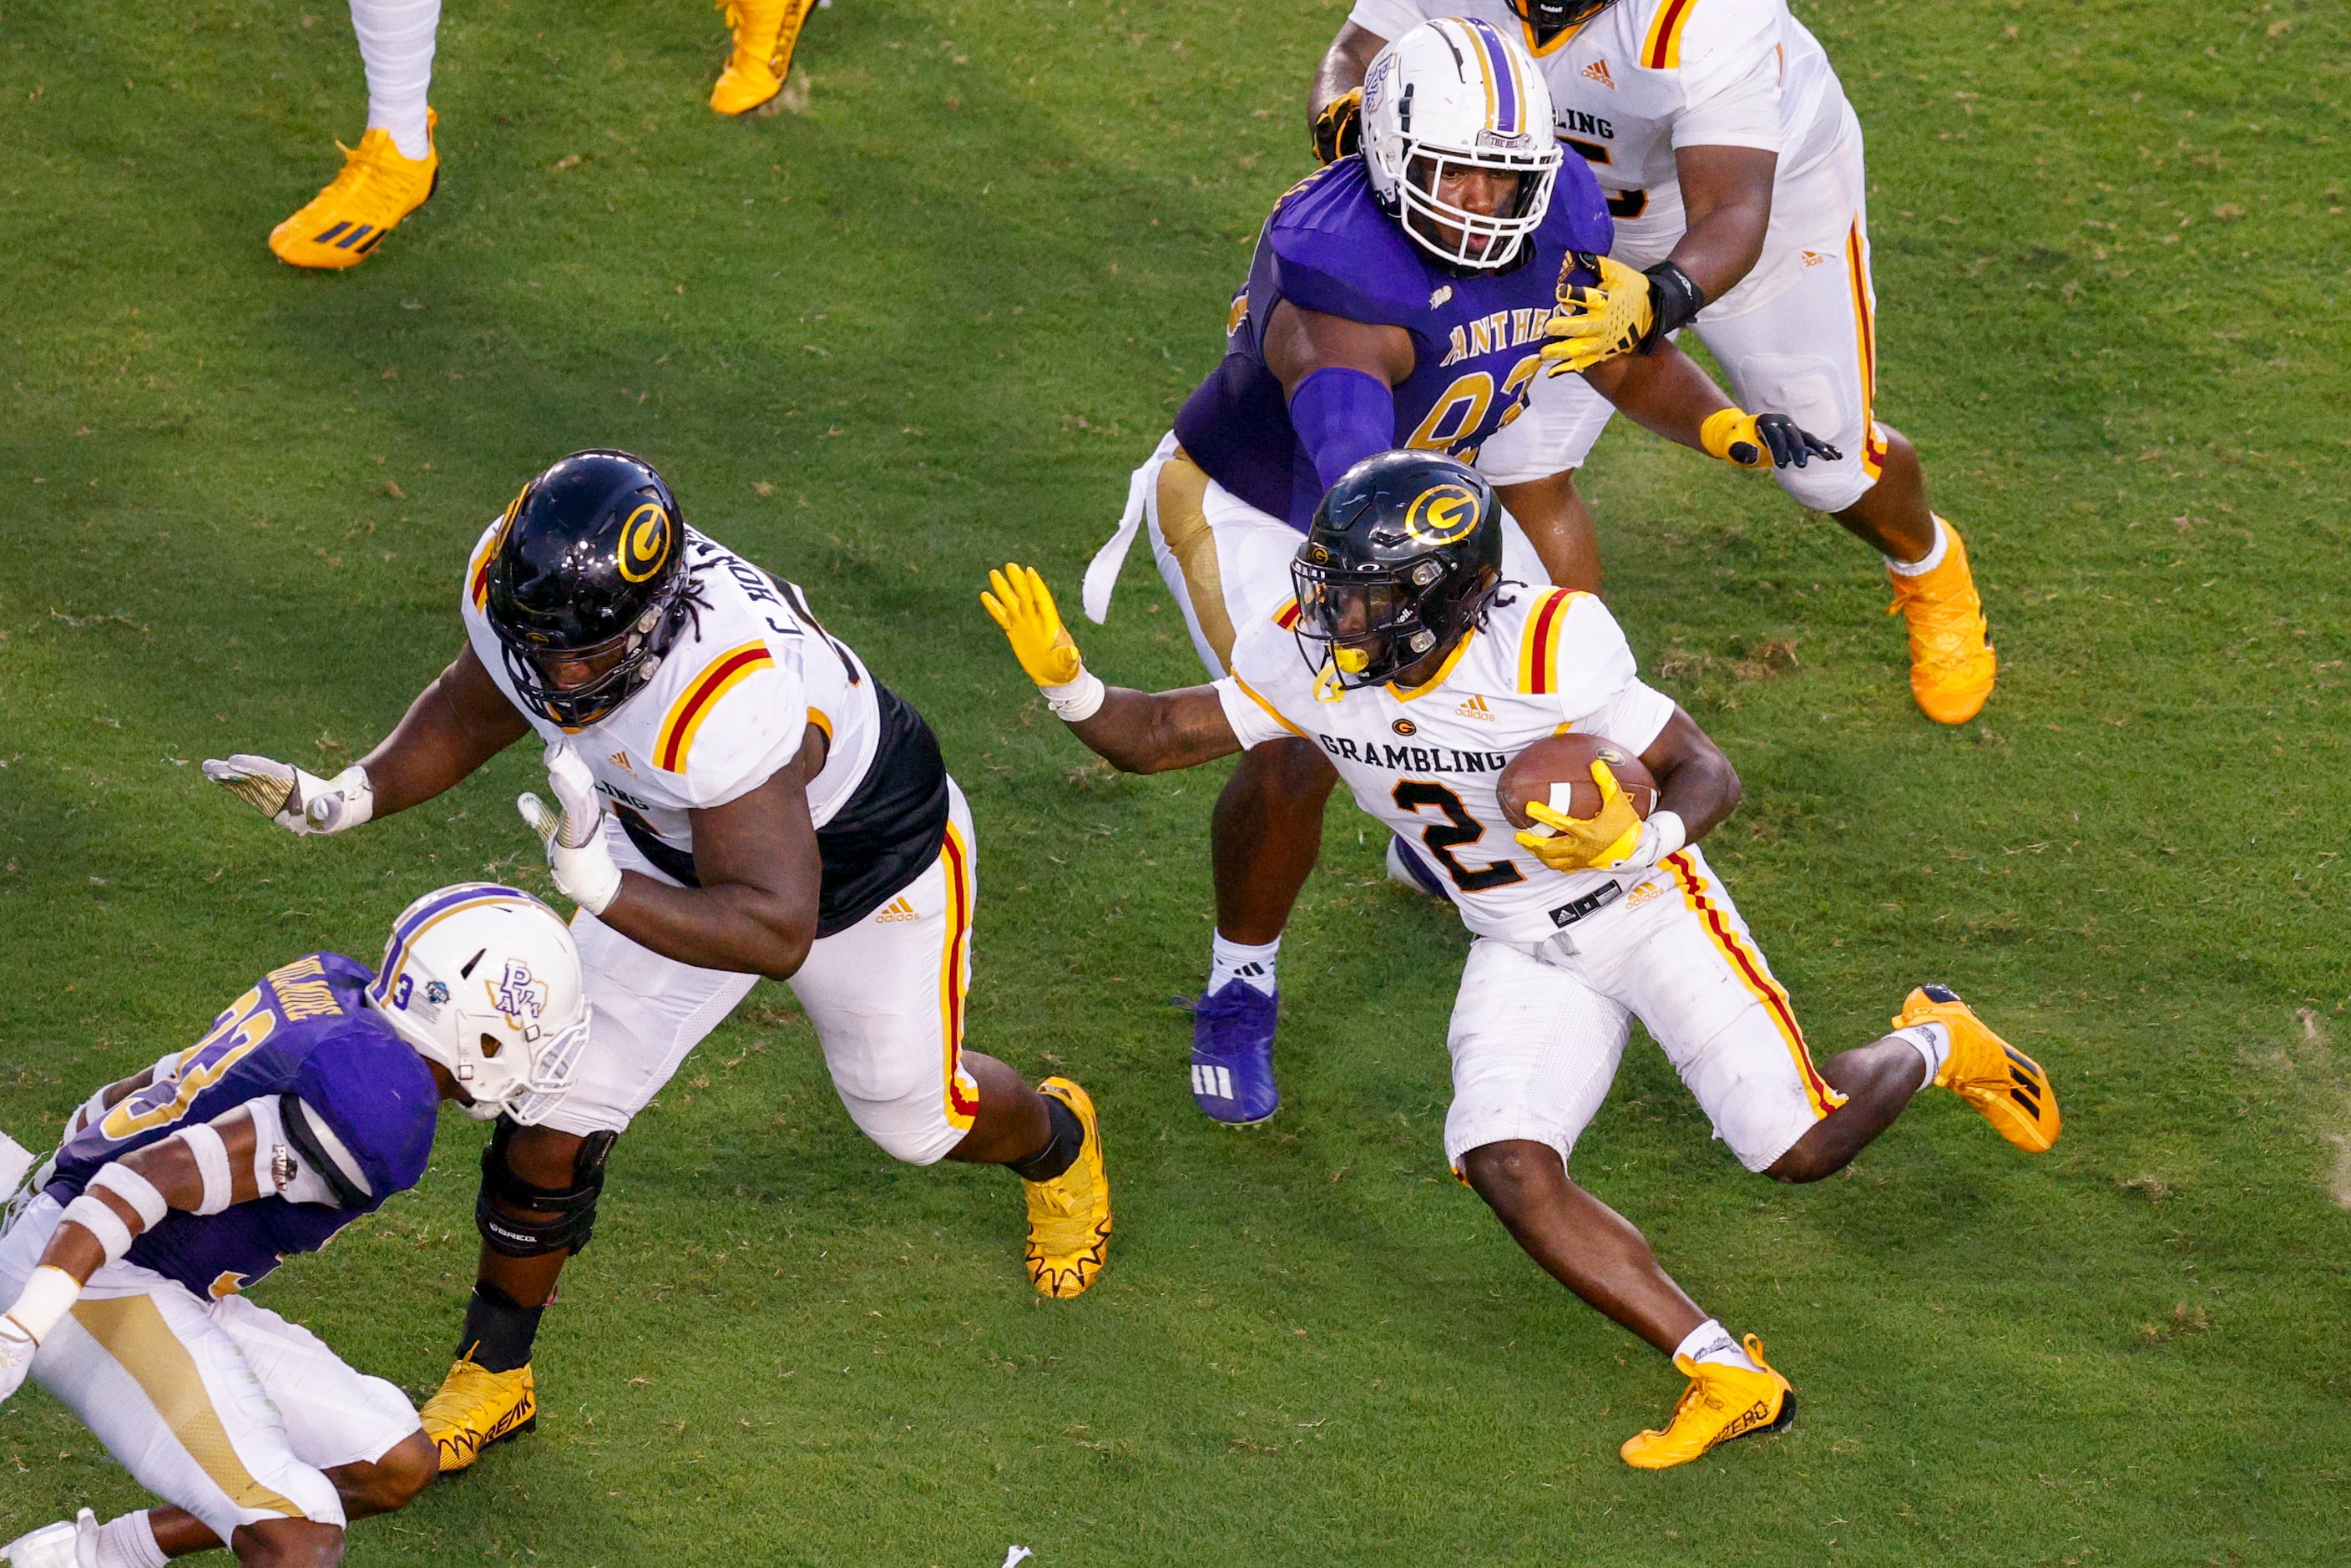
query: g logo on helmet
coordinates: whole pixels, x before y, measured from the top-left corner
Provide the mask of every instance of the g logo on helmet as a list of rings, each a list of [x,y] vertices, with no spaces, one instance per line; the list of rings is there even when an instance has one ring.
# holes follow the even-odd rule
[[[662,506],[649,501],[634,509],[622,527],[619,553],[619,569],[622,577],[631,583],[643,582],[655,574],[665,562],[670,551],[671,532],[670,520]]]
[[[1424,545],[1441,546],[1456,542],[1471,533],[1479,522],[1479,505],[1475,494],[1461,485],[1442,482],[1419,494],[1410,504],[1404,522],[1407,535]]]

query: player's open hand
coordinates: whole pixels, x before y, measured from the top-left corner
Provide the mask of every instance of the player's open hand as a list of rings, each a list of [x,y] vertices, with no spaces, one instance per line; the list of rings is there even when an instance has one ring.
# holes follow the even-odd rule
[[[1643,273],[1606,256],[1586,252],[1570,254],[1568,268],[1597,272],[1597,285],[1569,284],[1564,271],[1557,293],[1558,308],[1548,319],[1545,329],[1551,340],[1540,352],[1550,373],[1586,371],[1610,359],[1635,351],[1648,337],[1655,320],[1652,281]]]
[[[204,773],[285,830],[302,835],[336,833],[366,822],[372,813],[372,789],[364,768],[355,764],[329,781],[299,768],[256,754],[235,754],[225,759],[205,759],[201,766]]]
[[[1591,776],[1602,793],[1601,810],[1592,819],[1574,818],[1541,801],[1530,802],[1525,810],[1538,826],[1515,834],[1516,841],[1556,872],[1571,873],[1605,867],[1629,857],[1639,841],[1643,820],[1604,761],[1594,758],[1590,766]]]
[[[1060,616],[1050,590],[1036,570],[1008,562],[1002,569],[989,571],[990,591],[980,594],[982,605],[1005,633],[1024,670],[1040,687],[1063,687],[1079,680],[1084,671],[1080,652]]]
[[[1805,466],[1813,456],[1834,462],[1841,459],[1840,450],[1799,428],[1790,417],[1780,413],[1749,414],[1736,408],[1718,411],[1704,422],[1700,434],[1701,444],[1708,454],[1747,468]]]
[[[593,915],[601,915],[621,891],[622,873],[602,832],[603,808],[591,771],[568,739],[551,744],[545,754],[549,780],[560,809],[551,808],[538,794],[527,792],[517,799],[518,812],[546,846],[551,876],[559,890]]]
[[[20,1387],[26,1376],[39,1343],[12,1319],[0,1315],[0,1402],[4,1402]]]

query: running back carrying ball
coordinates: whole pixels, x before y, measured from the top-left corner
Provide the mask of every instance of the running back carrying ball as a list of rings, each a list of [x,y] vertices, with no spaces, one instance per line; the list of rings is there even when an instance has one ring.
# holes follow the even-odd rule
[[[1591,771],[1593,761],[1603,762],[1630,800],[1637,816],[1646,821],[1656,807],[1658,791],[1655,779],[1639,758],[1604,737],[1570,731],[1539,740],[1514,758],[1501,774],[1496,790],[1503,812],[1515,828],[1531,829],[1537,827],[1526,806],[1536,800],[1566,816],[1590,820],[1602,810],[1602,792]]]

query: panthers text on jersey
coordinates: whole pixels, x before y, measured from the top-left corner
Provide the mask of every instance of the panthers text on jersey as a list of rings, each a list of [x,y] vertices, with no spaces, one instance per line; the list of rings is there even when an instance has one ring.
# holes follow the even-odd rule
[[[1457,272],[1421,250],[1375,200],[1359,155],[1317,172],[1280,197],[1260,232],[1246,287],[1231,304],[1227,355],[1178,412],[1175,432],[1184,450],[1213,479],[1244,502],[1303,530],[1322,494],[1316,466],[1291,425],[1285,391],[1264,360],[1261,336],[1278,302],[1369,324],[1401,327],[1411,335],[1416,355],[1413,371],[1394,391],[1396,446],[1443,451],[1474,463],[1479,447],[1511,417],[1539,364],[1545,327],[1562,282],[1595,280],[1570,265],[1570,251],[1606,252],[1613,239],[1599,187],[1576,160],[1564,161],[1543,222],[1512,267],[1491,272]]]
[[[363,993],[373,974],[352,958],[317,952],[272,971],[222,1012],[201,1040],[161,1062],[151,1084],[129,1095],[63,1145],[44,1191],[60,1204],[68,1203],[103,1166],[149,1144],[262,1098],[278,1100],[291,1152],[333,1188],[336,1204],[294,1203],[273,1194],[206,1216],[175,1210],[132,1242],[128,1260],[211,1298],[235,1291],[272,1271],[286,1255],[318,1250],[347,1225],[423,1179],[439,1109],[439,1093],[426,1064],[367,1003]]]
[[[469,564],[462,613],[475,653],[505,695],[546,740],[570,736],[631,841],[661,872],[684,885],[695,885],[690,811],[726,804],[757,788],[798,757],[810,725],[827,737],[826,759],[806,791],[824,869],[817,935],[830,936],[854,925],[920,875],[938,854],[948,820],[947,774],[934,735],[917,712],[874,678],[853,652],[816,621],[803,592],[688,528],[684,548],[695,607],[646,684],[601,720],[569,733],[518,698],[486,612],[487,565],[501,538],[502,519],[485,532]]]
[[[1483,624],[1465,635],[1426,685],[1343,689],[1328,673],[1309,670],[1293,633],[1295,603],[1242,631],[1235,645],[1232,675],[1216,684],[1228,721],[1244,747],[1297,735],[1320,746],[1364,810],[1425,850],[1452,881],[1464,922],[1477,935],[1521,943],[1541,942],[1587,911],[1618,877],[1601,872],[1558,873],[1517,843],[1495,791],[1502,769],[1527,745],[1565,729],[1603,736],[1635,755],[1649,747],[1676,711],[1672,700],[1639,681],[1634,654],[1610,612],[1597,597],[1579,591],[1509,583]]]
[[[1803,248],[1821,232],[1842,233],[1855,199],[1831,165],[1840,138],[1859,129],[1824,50],[1782,0],[1620,0],[1541,47],[1505,0],[1357,0],[1350,20],[1378,37],[1392,39],[1434,17],[1460,15],[1520,31],[1552,94],[1559,137],[1588,163],[1616,222],[1613,254],[1626,264],[1643,267],[1667,257],[1686,227],[1675,162],[1676,148],[1700,145],[1751,147],[1778,152],[1771,218],[1761,256],[1747,277],[1715,304],[1720,316],[1736,314],[1761,304],[1794,282]]]

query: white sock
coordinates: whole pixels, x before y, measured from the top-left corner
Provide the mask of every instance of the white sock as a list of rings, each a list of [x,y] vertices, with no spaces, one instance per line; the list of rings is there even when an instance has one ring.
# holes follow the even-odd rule
[[[428,153],[427,103],[441,0],[350,0],[351,17],[364,63],[369,92],[368,128],[387,130],[403,158],[422,161]]]
[[[1900,1040],[1912,1045],[1920,1051],[1927,1063],[1926,1083],[1932,1084],[1948,1058],[1952,1044],[1949,1026],[1938,1021],[1929,1021],[1894,1031],[1890,1038]]]
[[[1950,538],[1949,528],[1937,515],[1934,518],[1936,529],[1935,542],[1927,555],[1917,561],[1902,562],[1889,557],[1884,558],[1888,570],[1896,575],[1907,577],[1922,575],[1941,565],[1948,552]]]
[[[1676,1348],[1675,1355],[1698,1363],[1732,1365],[1753,1371],[1761,1370],[1717,1320],[1708,1319],[1689,1333]]]
[[[1270,943],[1254,946],[1230,942],[1218,934],[1213,937],[1211,971],[1206,994],[1213,996],[1236,978],[1270,996],[1276,991],[1276,958],[1280,942],[1279,936]]]
[[[146,1510],[115,1518],[99,1528],[97,1543],[97,1568],[162,1568],[169,1560],[155,1540]]]

